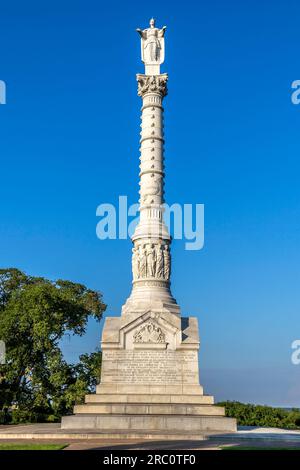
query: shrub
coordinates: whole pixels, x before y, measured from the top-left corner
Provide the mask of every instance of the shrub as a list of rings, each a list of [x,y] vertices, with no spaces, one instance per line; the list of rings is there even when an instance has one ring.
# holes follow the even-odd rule
[[[13,410],[11,416],[12,416],[11,423],[12,424],[33,423],[44,422],[47,420],[47,416],[44,414],[39,413],[31,411],[32,410],[27,410],[15,409],[17,410]]]
[[[0,413],[0,424],[2,425],[9,424],[11,420],[11,414],[6,410],[1,410]]]

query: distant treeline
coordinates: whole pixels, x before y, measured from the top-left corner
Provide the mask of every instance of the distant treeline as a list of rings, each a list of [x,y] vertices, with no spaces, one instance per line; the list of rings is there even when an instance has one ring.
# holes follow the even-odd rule
[[[234,401],[226,401],[217,403],[218,406],[225,406],[226,416],[237,418],[237,425],[253,426],[275,427],[289,429],[300,429],[300,409],[296,408],[288,409],[266,406],[250,404],[246,404]]]

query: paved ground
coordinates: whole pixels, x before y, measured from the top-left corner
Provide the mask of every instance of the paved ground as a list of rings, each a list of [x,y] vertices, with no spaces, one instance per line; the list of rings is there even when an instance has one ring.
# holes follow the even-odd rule
[[[69,443],[67,450],[94,450],[98,449],[107,450],[142,450],[218,450],[222,446],[241,446],[245,447],[278,448],[300,448],[300,431],[291,431],[274,428],[240,427],[237,433],[210,436],[207,440],[164,440],[118,439],[94,438],[92,433],[85,437],[82,435],[80,439],[72,439],[64,437],[58,424],[49,424],[18,425],[0,426],[0,443],[27,443],[31,442],[40,443],[60,443],[64,444]],[[43,434],[43,439],[38,438]],[[24,438],[25,435],[29,437]]]

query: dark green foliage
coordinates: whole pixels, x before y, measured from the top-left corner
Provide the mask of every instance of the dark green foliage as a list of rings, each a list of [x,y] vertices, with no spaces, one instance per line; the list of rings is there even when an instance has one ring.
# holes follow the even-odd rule
[[[297,429],[300,425],[300,409],[285,410],[285,409],[259,405],[248,404],[232,401],[227,401],[218,403],[219,406],[225,406],[226,416],[237,418],[237,425],[271,427],[276,427],[288,429]]]
[[[47,416],[46,414],[38,413],[35,412],[30,410],[26,410],[16,409],[11,412],[11,424],[28,423],[34,423],[43,422],[47,420]]]
[[[88,319],[93,316],[99,322],[106,307],[99,292],[87,289],[84,285],[62,280],[53,282],[43,278],[31,277],[16,269],[0,269],[0,339],[6,342],[6,365],[0,365],[0,410],[7,408],[15,410],[11,413],[12,422],[34,422],[42,420],[56,421],[62,414],[71,413],[74,403],[81,403],[86,392],[93,391],[100,372],[101,352],[82,355],[78,364],[68,364],[63,358],[59,345],[61,340],[65,334],[82,336],[85,332]],[[6,417],[2,414],[0,419],[5,421]]]
[[[11,414],[9,413],[7,409],[4,409],[0,411],[0,425],[8,424],[10,423],[12,418],[11,419]]]

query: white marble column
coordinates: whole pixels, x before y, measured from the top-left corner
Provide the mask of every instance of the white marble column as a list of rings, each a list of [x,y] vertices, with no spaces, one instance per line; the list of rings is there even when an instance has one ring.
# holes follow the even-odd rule
[[[145,64],[145,74],[137,74],[138,94],[142,99],[142,107],[140,141],[140,192],[140,221],[132,238],[133,244],[132,262],[133,282],[133,289],[130,297],[123,308],[123,312],[142,311],[146,308],[166,308],[173,313],[179,314],[179,307],[170,292],[171,258],[170,250],[171,238],[163,219],[164,189],[164,131],[163,100],[167,93],[167,74],[160,74],[160,67]],[[157,28],[149,28],[151,35],[153,29]],[[146,74],[149,71],[157,74]]]

